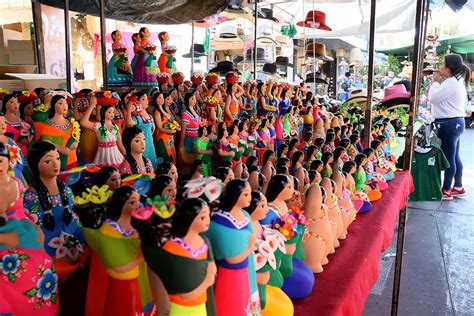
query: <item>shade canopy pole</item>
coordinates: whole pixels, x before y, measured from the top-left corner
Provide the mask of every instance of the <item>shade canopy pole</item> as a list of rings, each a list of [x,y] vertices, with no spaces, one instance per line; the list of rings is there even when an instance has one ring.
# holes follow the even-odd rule
[[[70,28],[69,5],[69,0],[64,0],[64,14],[65,36],[65,47],[66,69],[66,82],[67,90],[68,92],[72,92],[72,87],[71,64],[71,55],[70,32]]]
[[[257,78],[257,35],[258,15],[258,1],[255,0],[254,9],[255,22],[254,25],[254,43],[253,48],[254,46],[253,53],[253,80],[256,80]]]
[[[107,64],[106,59],[106,27],[104,9],[104,0],[99,0],[99,16],[100,20],[101,44],[101,61],[103,80],[103,88],[107,90],[108,84]]]
[[[194,72],[194,62],[195,52],[194,48],[195,36],[195,23],[193,20],[191,25],[192,29],[192,35],[191,52],[191,77]]]

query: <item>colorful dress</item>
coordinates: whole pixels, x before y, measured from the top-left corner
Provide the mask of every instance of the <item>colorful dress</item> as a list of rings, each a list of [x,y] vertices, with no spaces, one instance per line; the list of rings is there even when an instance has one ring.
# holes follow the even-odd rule
[[[58,292],[58,278],[53,265],[53,261],[50,257],[44,250],[42,245],[38,241],[38,233],[35,227],[27,218],[22,219],[8,219],[5,225],[0,226],[0,234],[5,233],[17,233],[19,240],[19,244],[17,247],[9,248],[0,243],[0,315],[17,315],[50,316],[58,315],[59,311]]]
[[[136,123],[136,127],[140,128],[145,136],[145,141],[146,143],[144,155],[146,157],[151,161],[154,168],[156,168],[158,164],[158,160],[157,158],[155,149],[153,145],[153,135],[155,126],[153,118],[150,114],[149,119],[145,119],[140,115],[132,119]]]
[[[28,124],[22,120],[21,119],[17,122],[12,123],[6,120],[6,127],[5,136],[6,136],[12,139],[16,142],[18,146],[21,146],[22,153],[26,156],[27,154],[27,146],[25,145],[21,145],[21,141],[26,138],[29,142],[30,141],[31,135],[31,131],[32,127]]]
[[[138,170],[138,174],[148,174],[153,173],[153,165],[152,165],[150,160],[147,158],[143,156],[144,164],[144,166],[137,166]],[[119,170],[120,174],[126,174],[130,175],[135,173],[131,171],[133,170],[132,169],[129,162],[128,162],[125,158],[119,167]]]
[[[183,165],[188,166],[192,164],[196,158],[196,141],[198,137],[198,133],[199,125],[202,119],[197,115],[193,115],[190,111],[186,111],[182,114],[181,119],[182,123],[187,124],[185,134],[184,140],[184,144],[180,144],[179,153],[180,158]]]
[[[290,99],[288,98],[282,98],[280,102],[280,115],[285,115],[289,108],[291,104]]]
[[[254,257],[253,252],[241,262],[236,264],[232,264],[226,261],[226,258],[232,258],[242,253],[247,248],[249,237],[254,231],[254,229],[248,213],[244,212],[246,218],[239,223],[229,212],[219,211],[212,216],[212,220],[206,235],[210,240],[218,268],[217,272],[218,276],[215,285],[215,299],[217,315],[236,316],[254,314],[259,314],[259,299],[257,287]]]
[[[155,54],[156,46],[147,40],[142,40],[140,48],[141,48],[147,51],[147,53],[140,51],[137,52],[138,56],[133,71],[133,85],[142,86],[153,86],[157,85],[157,81],[156,77],[158,73],[158,66]]]
[[[133,79],[131,70],[130,65],[128,61],[128,57],[127,50],[126,46],[118,42],[114,42],[112,45],[113,56],[111,58],[107,66],[107,80],[109,85],[126,85],[131,84]]]
[[[156,144],[156,152],[158,163],[167,162],[171,162],[176,164],[176,158],[174,142],[174,135],[159,131]],[[167,129],[171,129],[169,124],[172,123],[169,118],[165,114],[162,117],[162,126]],[[161,115],[159,112],[158,115]]]
[[[203,161],[202,174],[204,177],[212,175],[211,174],[211,164],[212,154],[198,154],[196,159],[199,160]],[[212,149],[213,145],[212,144],[209,140],[205,141],[204,141],[200,138],[199,137],[196,141],[196,145],[198,149],[204,150],[208,150]]]
[[[84,245],[84,236],[77,217],[72,214],[71,221],[67,226],[63,221],[64,208],[61,195],[49,195],[48,198],[52,207],[51,211],[55,221],[54,229],[50,231],[43,226],[43,219],[46,212],[41,206],[38,193],[29,188],[25,194],[23,205],[26,213],[31,221],[42,229],[45,238],[44,243],[44,247],[47,253],[54,259],[56,259],[55,264],[61,259],[66,257],[76,263],[83,251]],[[70,188],[66,186],[69,204],[69,212],[71,212],[73,205],[73,195]]]
[[[43,122],[35,122],[36,140],[50,141],[56,145],[69,148],[73,143],[77,142],[79,138],[80,128],[78,123],[74,121],[73,122],[69,122],[65,125],[59,125],[55,123],[52,119],[48,119]],[[71,150],[68,156],[64,155],[60,153],[61,165],[61,170],[69,169],[77,166],[77,155],[76,153],[77,149]]]
[[[230,142],[226,139],[222,139],[217,141],[216,146],[217,151],[221,150],[222,151],[226,152],[230,152]],[[218,161],[219,165],[223,163],[221,162],[227,161],[232,162],[233,157],[231,156],[224,156],[218,155]]]
[[[94,123],[93,130],[98,140],[98,149],[95,156],[93,163],[98,166],[108,166],[108,165],[117,167],[121,164],[124,159],[123,155],[118,148],[117,143],[117,139],[119,134],[119,128],[115,125],[113,126],[113,130],[112,132],[105,127],[101,127],[101,123]]]
[[[107,220],[99,229],[84,228],[84,234],[89,246],[99,258],[106,270],[108,276],[102,284],[97,284],[96,288],[97,292],[96,300],[93,298],[88,299],[88,304],[93,304],[94,309],[101,311],[100,315],[136,315],[142,312],[150,312],[152,308],[151,297],[151,291],[149,285],[146,264],[143,262],[137,265],[127,272],[121,273],[114,269],[127,265],[136,258],[139,251],[140,243],[139,235],[133,228],[126,231],[116,222],[111,220]]]
[[[233,121],[239,117],[239,102],[236,97],[232,94],[231,99],[231,101],[229,105],[229,111],[231,115],[231,118],[227,117],[227,114],[224,120],[226,123],[228,127],[232,125]]]
[[[13,151],[17,153],[17,162],[15,168],[13,169],[13,173],[15,178],[20,181],[23,186],[26,187],[27,183],[24,176],[23,175],[23,170],[26,162],[25,158],[22,153],[21,149],[18,146],[13,140],[13,139],[7,137],[7,141],[8,140],[6,145],[9,150],[9,151]]]
[[[209,287],[208,290],[193,300],[187,300],[179,296],[179,293],[187,293],[198,287],[205,279],[207,272],[208,263],[214,260],[213,254],[208,240],[204,237],[205,242],[200,249],[195,250],[191,249],[183,239],[172,237],[160,248],[143,244],[142,247],[144,257],[150,269],[158,275],[162,281],[168,293],[170,304],[169,316],[176,316],[186,315],[197,316],[212,316],[216,315],[215,310],[213,286]]]

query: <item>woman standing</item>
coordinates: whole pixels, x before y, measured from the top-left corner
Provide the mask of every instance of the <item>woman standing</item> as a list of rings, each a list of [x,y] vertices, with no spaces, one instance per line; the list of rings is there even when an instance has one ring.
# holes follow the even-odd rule
[[[196,98],[193,93],[186,93],[184,99],[185,107],[185,111],[181,117],[182,130],[180,136],[179,151],[179,155],[181,163],[181,167],[186,166],[189,174],[190,166],[196,158],[197,149],[196,148],[196,141],[198,137],[198,129],[200,124],[201,118],[196,112],[195,108],[197,103]]]
[[[130,84],[132,81],[132,74],[129,62],[128,61],[128,55],[126,46],[121,42],[122,38],[122,33],[118,30],[116,30],[111,33],[112,41],[113,39],[112,47],[113,55],[110,60],[107,66],[107,71],[109,84]]]
[[[156,107],[154,115],[155,123],[158,131],[158,135],[156,145],[156,151],[159,162],[171,162],[176,163],[176,158],[174,142],[174,136],[180,127],[177,125],[170,107],[172,103],[172,97],[167,93],[156,92],[153,96],[154,102]]]
[[[433,83],[430,88],[428,99],[432,106],[432,114],[435,119],[435,124],[438,131],[438,135],[442,142],[441,148],[449,162],[450,167],[445,172],[445,176],[442,189],[442,200],[452,200],[454,196],[462,196],[466,194],[462,184],[462,179],[463,165],[459,155],[460,145],[460,137],[465,128],[464,114],[464,108],[467,98],[467,93],[466,88],[470,81],[470,69],[463,62],[461,56],[454,54],[448,54],[441,65],[439,72],[435,72],[433,76]],[[454,187],[451,186],[454,178]]]
[[[150,40],[151,33],[145,26],[139,30],[139,35],[141,40],[140,47],[137,51],[138,57],[133,70],[133,84],[140,86],[153,86],[157,84],[156,76],[158,72],[158,66],[155,55],[156,47]]]

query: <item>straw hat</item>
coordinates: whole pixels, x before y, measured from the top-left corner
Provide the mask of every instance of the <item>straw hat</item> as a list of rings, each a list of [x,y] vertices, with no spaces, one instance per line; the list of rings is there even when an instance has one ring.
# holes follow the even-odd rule
[[[325,61],[331,61],[335,60],[331,57],[327,55],[326,47],[325,44],[316,42],[310,42],[306,44],[306,57],[312,57],[314,56],[319,58]]]

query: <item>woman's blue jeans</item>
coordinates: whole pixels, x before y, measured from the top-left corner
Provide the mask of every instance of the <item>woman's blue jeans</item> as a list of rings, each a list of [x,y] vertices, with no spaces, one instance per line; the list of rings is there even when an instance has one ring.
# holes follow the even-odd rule
[[[460,137],[465,129],[465,123],[464,118],[460,117],[459,118],[437,119],[435,121],[435,125],[438,131],[437,134],[442,143],[441,148],[447,159],[450,165],[450,166],[445,172],[443,185],[443,189],[450,190],[452,186],[453,178],[454,178],[454,187],[462,187],[462,179],[463,165],[459,155],[460,145]]]

